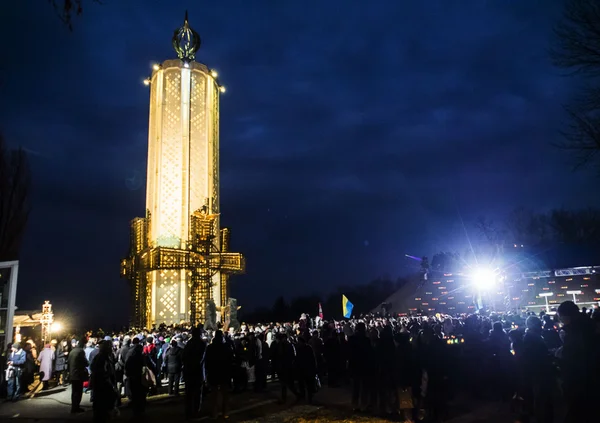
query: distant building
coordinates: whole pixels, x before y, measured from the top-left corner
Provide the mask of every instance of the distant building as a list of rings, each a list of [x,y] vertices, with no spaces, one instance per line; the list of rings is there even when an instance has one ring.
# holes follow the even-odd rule
[[[17,276],[18,278],[18,261],[11,261],[9,262],[0,262],[0,346],[3,352],[6,350],[8,344],[12,342],[13,334],[13,323],[16,306]]]

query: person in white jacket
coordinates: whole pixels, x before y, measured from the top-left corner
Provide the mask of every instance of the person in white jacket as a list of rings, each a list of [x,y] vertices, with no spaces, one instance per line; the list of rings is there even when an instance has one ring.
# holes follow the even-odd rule
[[[41,379],[43,383],[43,389],[48,389],[48,382],[52,376],[52,373],[55,356],[55,353],[51,347],[51,344],[46,344],[44,348],[41,352],[38,357],[40,364],[40,373]]]

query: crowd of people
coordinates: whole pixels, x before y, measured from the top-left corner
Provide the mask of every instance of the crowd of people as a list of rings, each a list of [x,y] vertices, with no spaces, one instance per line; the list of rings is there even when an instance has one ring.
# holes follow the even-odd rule
[[[479,314],[455,316],[361,316],[342,321],[328,321],[303,315],[297,322],[245,325],[225,331],[163,326],[152,330],[132,331],[98,338],[89,335],[48,344],[38,356],[33,342],[13,344],[6,356],[6,376],[9,400],[17,400],[31,382],[38,362],[40,378],[44,383],[71,384],[71,412],[80,413],[83,392],[90,391],[95,421],[107,421],[126,396],[136,418],[143,419],[147,396],[152,395],[165,383],[169,395],[179,396],[181,383],[185,388],[185,413],[187,418],[198,417],[205,393],[210,392],[208,409],[213,417],[228,415],[230,393],[251,389],[260,392],[266,389],[268,379],[278,379],[281,389],[280,402],[286,403],[290,391],[297,401],[312,402],[322,382],[333,388],[349,385],[349,402],[355,412],[377,413],[410,421],[418,420],[441,421],[446,417],[448,402],[456,391],[467,391],[475,398],[482,396],[511,404],[520,422],[553,422],[559,391],[566,409],[565,422],[594,421],[594,399],[600,392],[597,381],[600,374],[600,310],[581,310],[573,302],[565,301],[554,314]]]

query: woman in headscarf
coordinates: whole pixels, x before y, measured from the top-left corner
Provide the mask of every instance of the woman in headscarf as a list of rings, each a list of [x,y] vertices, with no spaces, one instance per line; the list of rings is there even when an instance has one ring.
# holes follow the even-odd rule
[[[53,365],[55,354],[51,347],[51,343],[47,343],[44,348],[39,355],[38,359],[40,364],[40,377],[43,384],[43,389],[48,389],[48,382],[52,375]]]

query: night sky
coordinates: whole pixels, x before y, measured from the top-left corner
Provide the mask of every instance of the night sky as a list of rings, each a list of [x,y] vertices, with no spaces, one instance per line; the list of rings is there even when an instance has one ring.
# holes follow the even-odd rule
[[[518,205],[540,210],[598,205],[594,174],[573,171],[569,156],[551,146],[565,121],[563,108],[577,84],[552,67],[547,54],[554,24],[560,15],[560,0],[296,1],[216,1],[140,2],[103,1],[102,5],[84,1],[84,15],[74,20],[73,33],[63,26],[46,1],[3,2],[0,11],[0,33],[4,42],[0,62],[0,128],[10,145],[28,150],[34,175],[33,209],[23,248],[17,305],[22,309],[39,308],[44,299],[52,300],[57,312],[93,325],[126,324],[128,313],[128,285],[119,276],[119,261],[128,252],[129,220],[144,213],[149,91],[141,82],[151,71],[151,64],[175,57],[171,44],[172,31],[181,25],[186,7],[191,25],[203,38],[198,60],[218,70],[227,91],[221,101],[221,205],[223,225],[232,228],[232,248],[247,255],[247,275],[232,278],[233,294],[245,309],[271,304],[276,296],[329,291],[339,285],[364,283],[383,274],[396,277],[409,269],[403,254],[430,255],[442,249],[465,246],[466,238],[461,219],[471,234],[473,218],[482,215],[498,218]]]

